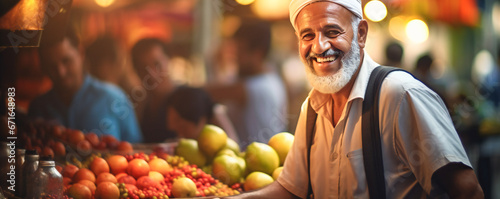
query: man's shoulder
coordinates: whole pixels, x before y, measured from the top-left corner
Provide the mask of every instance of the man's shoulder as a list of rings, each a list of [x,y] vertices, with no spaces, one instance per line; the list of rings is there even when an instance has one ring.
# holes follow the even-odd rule
[[[89,92],[97,95],[103,97],[120,98],[125,97],[125,95],[123,91],[118,87],[112,84],[108,83],[92,78],[86,92]]]
[[[394,93],[401,93],[406,92],[409,90],[414,89],[429,90],[421,81],[417,79],[410,73],[406,71],[394,71],[390,73],[389,73],[385,79],[382,85],[382,88],[381,93],[387,92]]]

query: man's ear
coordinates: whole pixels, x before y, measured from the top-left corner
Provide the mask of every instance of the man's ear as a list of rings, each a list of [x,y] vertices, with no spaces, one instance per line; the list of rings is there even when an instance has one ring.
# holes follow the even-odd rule
[[[367,37],[368,29],[368,24],[366,20],[362,19],[359,24],[358,27],[358,44],[362,50],[365,46],[366,41]]]

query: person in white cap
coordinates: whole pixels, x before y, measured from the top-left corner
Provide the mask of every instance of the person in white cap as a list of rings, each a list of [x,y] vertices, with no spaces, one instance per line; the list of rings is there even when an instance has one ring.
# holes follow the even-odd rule
[[[375,63],[364,50],[369,25],[363,18],[360,0],[292,0],[290,4],[290,19],[299,40],[299,52],[306,69],[309,81],[314,87],[302,107],[295,134],[295,140],[287,156],[282,173],[276,181],[261,189],[235,196],[234,198],[307,198],[312,195],[316,198],[369,198],[368,184],[365,177],[362,146],[362,106],[370,74],[379,64]],[[384,80],[380,91],[379,114],[380,133],[385,185],[385,198],[484,198],[483,193],[444,104],[438,95],[407,73],[402,71],[396,71],[389,74]],[[314,125],[314,136],[310,150],[310,166],[308,166],[306,127],[308,103],[318,115]]]

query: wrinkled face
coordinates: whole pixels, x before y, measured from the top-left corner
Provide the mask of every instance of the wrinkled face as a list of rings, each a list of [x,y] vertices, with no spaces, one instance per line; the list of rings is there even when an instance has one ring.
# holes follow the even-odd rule
[[[63,41],[59,43],[42,50],[40,53],[40,58],[42,69],[49,77],[52,81],[55,89],[64,92],[71,91],[75,91],[79,89],[83,83],[83,75],[84,71],[83,64],[83,58],[78,49],[72,45],[68,39],[64,39]]]
[[[138,75],[142,78],[148,75],[150,75],[156,78],[169,78],[168,73],[169,73],[168,69],[168,65],[169,59],[168,57],[160,46],[154,46],[146,51],[142,52],[140,57],[137,63],[141,69],[138,71]]]
[[[306,66],[307,75],[310,82],[314,88],[323,93],[336,93],[348,83],[357,69],[360,63],[360,50],[357,37],[357,24],[354,31],[352,27],[352,13],[343,7],[337,4],[329,2],[317,2],[306,6],[299,14],[296,19],[297,31],[296,33],[299,40],[299,51],[301,59]]]

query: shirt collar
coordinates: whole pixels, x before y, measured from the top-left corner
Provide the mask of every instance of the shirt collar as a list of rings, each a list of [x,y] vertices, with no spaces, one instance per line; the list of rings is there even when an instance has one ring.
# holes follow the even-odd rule
[[[364,95],[366,90],[370,75],[374,68],[380,65],[373,60],[372,59],[365,50],[364,52],[364,56],[361,68],[355,81],[350,94],[348,98],[348,102],[358,98],[364,99]],[[324,94],[320,92],[313,88],[309,95],[309,99],[311,103],[312,108],[317,111],[329,101],[331,100],[331,94]]]
[[[364,99],[364,97],[369,79],[372,71],[373,71],[373,69],[379,65],[374,61],[371,58],[365,51],[364,54],[363,62],[361,68],[355,81],[348,99],[348,102],[358,98]]]
[[[84,76],[84,80],[82,85],[75,95],[73,99],[83,97],[84,93],[90,85],[92,82],[94,78],[90,75],[87,73],[85,73]]]

